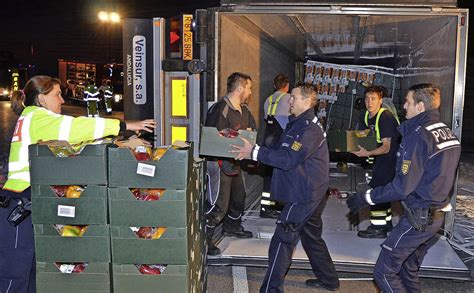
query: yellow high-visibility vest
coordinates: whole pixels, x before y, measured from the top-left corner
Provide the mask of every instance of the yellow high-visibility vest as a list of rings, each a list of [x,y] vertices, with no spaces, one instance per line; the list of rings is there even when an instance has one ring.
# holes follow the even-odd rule
[[[275,103],[273,103],[273,93],[269,98],[269,100],[267,112],[267,116],[275,116],[276,110],[277,107],[279,102],[281,99],[285,94],[286,93],[281,93],[277,98],[275,101]]]
[[[381,114],[386,110],[388,110],[385,108],[380,108],[378,112],[376,117],[375,128],[376,139],[377,143],[382,143],[380,136],[379,121]],[[369,111],[366,111],[364,121],[366,126],[369,127],[368,123]],[[398,124],[399,125],[400,123],[398,117],[394,114],[392,113]]]
[[[32,144],[38,143],[38,141],[61,140],[74,144],[111,135],[118,135],[120,128],[120,121],[116,119],[112,119],[81,117],[74,117],[55,113],[42,107],[32,106],[28,106],[23,111],[17,122],[14,132],[10,149],[8,178],[3,188],[4,189],[16,192],[21,192],[30,186],[30,176],[28,147]]]

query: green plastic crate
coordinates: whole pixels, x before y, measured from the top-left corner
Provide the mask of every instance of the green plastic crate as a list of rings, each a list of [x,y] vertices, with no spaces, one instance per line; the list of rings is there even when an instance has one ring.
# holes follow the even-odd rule
[[[119,293],[139,292],[142,293],[169,292],[177,293],[194,292],[199,293],[204,292],[202,278],[196,278],[196,274],[192,271],[195,267],[187,265],[169,265],[163,273],[159,275],[144,275],[139,272],[135,265],[121,265],[113,264],[113,282],[114,292]],[[202,268],[202,272],[204,272],[204,268]]]
[[[107,144],[91,145],[86,145],[80,154],[76,156],[66,157],[56,157],[51,151],[47,145],[34,144],[29,146],[31,184],[38,185],[107,185]]]
[[[53,262],[36,262],[36,291],[39,293],[63,292],[74,293],[84,292],[105,293],[111,292],[110,269],[110,263],[88,263],[84,271],[80,273],[76,273],[68,274],[60,272]]]
[[[192,167],[192,158],[193,154],[192,147],[184,149],[168,149],[161,159],[157,161],[137,161],[129,148],[109,148],[109,187],[129,187],[152,188],[174,189],[181,190],[187,189],[189,178]],[[143,170],[149,170],[148,175],[142,175],[137,173],[139,166]]]
[[[32,220],[34,224],[55,224],[59,223],[64,224],[82,225],[89,224],[107,224],[107,188],[104,186],[92,185],[88,185],[82,193],[80,198],[72,198],[58,197],[52,189],[50,185],[32,185],[32,204],[34,212],[32,214]],[[60,206],[65,206],[74,209],[74,217],[58,216]]]
[[[82,237],[62,237],[52,224],[34,224],[34,232],[35,244],[36,260],[42,262],[54,261],[61,262],[110,262],[111,258],[110,253],[110,234],[108,225],[90,225]]]
[[[191,189],[185,190],[166,190],[158,201],[145,201],[137,200],[132,193],[129,188],[120,187],[122,188],[108,188],[110,219],[110,225],[147,226],[159,226],[186,227],[189,218],[198,213],[193,204],[193,200],[198,196],[197,191]]]
[[[229,151],[234,149],[229,145],[234,145],[243,146],[244,144],[240,137],[247,139],[252,145],[256,142],[257,132],[253,131],[243,130],[239,130],[238,133],[239,133],[238,137],[232,138],[224,137],[220,135],[218,130],[214,127],[201,127],[200,150],[200,155],[205,156],[220,157],[235,158],[236,154],[234,153],[230,153]]]
[[[191,247],[191,240],[188,228],[178,228],[168,227],[164,234],[158,239],[141,239],[131,230],[130,226],[111,226],[112,257],[113,263],[124,264],[153,264],[157,263],[164,264],[185,264],[189,263],[192,250]]]

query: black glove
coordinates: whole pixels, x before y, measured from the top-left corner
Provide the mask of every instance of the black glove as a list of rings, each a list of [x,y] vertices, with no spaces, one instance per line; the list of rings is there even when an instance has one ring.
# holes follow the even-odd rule
[[[369,205],[367,201],[365,199],[365,192],[360,192],[352,194],[346,201],[348,208],[349,208],[351,213],[356,213],[362,208]]]

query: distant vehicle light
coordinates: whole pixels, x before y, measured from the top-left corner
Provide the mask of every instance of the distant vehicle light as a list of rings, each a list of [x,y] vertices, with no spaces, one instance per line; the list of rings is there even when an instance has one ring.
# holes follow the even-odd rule
[[[118,103],[121,99],[122,101],[122,95],[120,94],[115,94],[114,97],[114,101]]]
[[[6,96],[10,95],[9,94],[9,91],[7,90],[3,90],[2,94]]]

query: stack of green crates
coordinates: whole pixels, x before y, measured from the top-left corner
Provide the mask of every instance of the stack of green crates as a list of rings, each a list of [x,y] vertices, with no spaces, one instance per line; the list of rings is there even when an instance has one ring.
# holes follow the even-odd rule
[[[191,147],[184,149],[169,148],[159,161],[137,161],[130,150],[125,148],[109,148],[109,186],[108,191],[111,237],[113,292],[203,292],[205,284],[204,257],[201,192],[202,168],[193,165],[193,151]],[[135,188],[166,189],[158,201],[142,201],[135,198],[131,190]],[[167,231],[158,239],[144,239],[137,237],[130,227],[165,227]],[[136,266],[142,264],[159,264],[168,266],[161,274],[155,275],[141,274]],[[137,174],[140,165],[150,172],[146,175]]]
[[[79,155],[70,157],[56,157],[47,145],[36,145],[29,146],[32,193],[32,219],[34,226],[36,256],[37,284],[37,292],[82,292],[86,291],[101,292],[110,292],[110,236],[107,218],[108,213],[107,196],[107,145],[87,145]],[[79,198],[70,198],[58,197],[52,189],[52,185],[83,185],[85,189]],[[62,237],[55,228],[54,224],[65,225],[88,225],[86,232],[80,237]],[[84,271],[80,273],[61,273],[56,264],[87,263]],[[57,215],[61,206],[65,206],[67,210],[75,210],[67,217]]]

